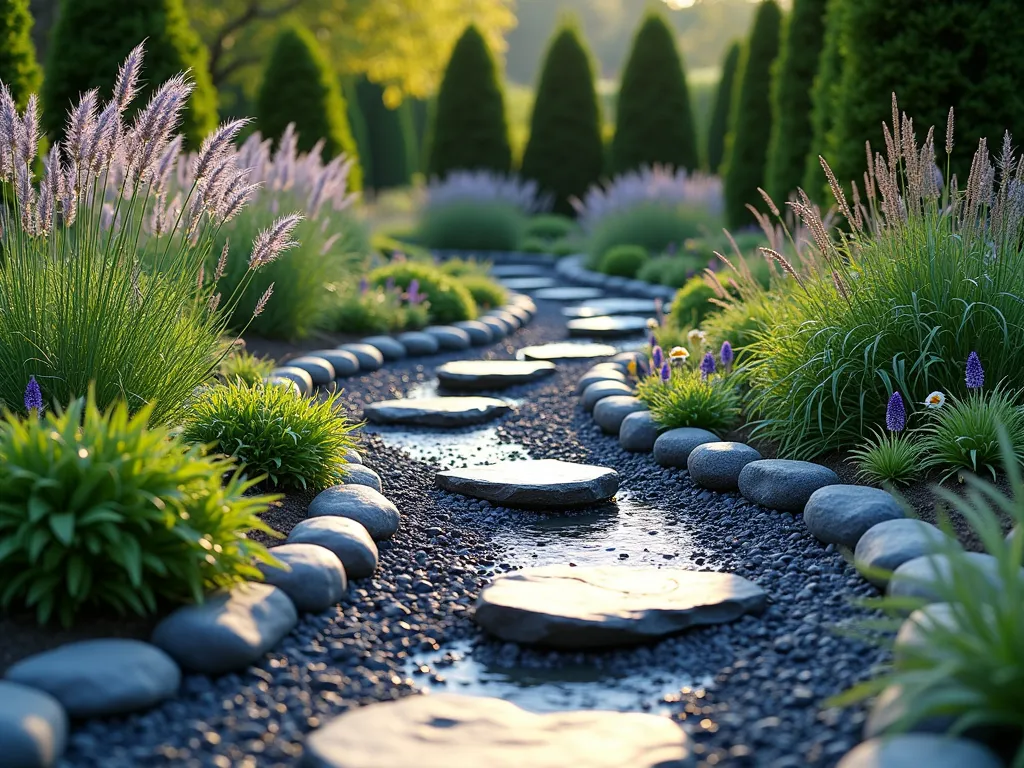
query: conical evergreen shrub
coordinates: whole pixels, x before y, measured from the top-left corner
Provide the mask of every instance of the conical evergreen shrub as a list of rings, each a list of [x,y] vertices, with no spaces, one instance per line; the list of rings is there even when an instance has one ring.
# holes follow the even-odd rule
[[[707,146],[707,160],[709,173],[718,173],[724,158],[726,139],[729,127],[732,106],[734,101],[733,91],[742,50],[741,42],[737,41],[731,44],[724,59],[708,131]]]
[[[770,102],[771,74],[778,53],[782,14],[775,0],[765,0],[758,7],[741,62],[725,163],[724,189],[726,218],[729,227],[741,227],[754,222],[745,205],[755,205],[762,202],[757,189],[763,186],[772,119]]]
[[[791,12],[785,25],[772,90],[772,129],[765,175],[766,190],[780,204],[802,184],[807,156],[813,138],[811,93],[818,67],[824,32],[826,0],[794,0]]]
[[[480,31],[471,24],[455,45],[441,84],[434,110],[428,164],[428,175],[442,177],[455,170],[490,170],[506,174],[511,168],[512,156],[505,110],[504,96],[495,59]]]
[[[834,117],[838,87],[842,73],[842,51],[840,46],[841,22],[844,0],[827,0],[823,45],[819,57],[818,69],[811,92],[811,115],[812,137],[804,163],[803,188],[814,202],[824,203],[826,196],[822,193],[826,186],[819,159],[820,156],[832,157],[827,144]]]
[[[531,121],[529,138],[522,161],[522,176],[536,181],[542,190],[555,196],[554,212],[571,215],[574,210],[569,202],[570,196],[582,197],[588,188],[600,179],[604,162],[604,147],[601,132],[601,116],[589,55],[575,25],[566,25],[558,32],[548,50],[536,94]]]
[[[651,12],[644,19],[634,39],[630,55],[622,75],[617,105],[616,128],[611,147],[611,169],[616,175],[645,165],[664,164],[691,171],[697,169],[699,161],[693,116],[682,62],[672,31],[662,16]]]
[[[320,139],[324,141],[323,154],[326,159],[343,152],[358,160],[358,150],[349,125],[345,103],[338,80],[311,32],[302,26],[294,25],[287,27],[279,34],[268,62],[255,105],[256,126],[266,137],[278,139],[290,122],[295,124],[301,151],[309,151]],[[362,174],[357,162],[350,176],[349,189],[361,189]]]
[[[142,94],[134,102],[144,105],[152,86],[188,69],[195,85],[181,129],[191,147],[198,147],[205,136],[217,126],[217,96],[208,72],[208,55],[205,47],[190,25],[182,0],[61,0],[57,20],[51,34],[42,94],[44,108],[42,126],[54,138],[62,136],[68,108],[87,90],[98,87],[103,98],[109,97],[120,65],[130,50],[145,39],[146,51]]]
[[[393,109],[384,104],[384,88],[363,76],[356,83],[354,89],[359,111],[365,124],[366,136],[366,148],[360,143],[361,156],[370,158],[368,165],[373,170],[365,174],[365,186],[380,190],[407,185],[411,178],[410,158],[415,140],[411,114],[406,102]]]
[[[35,48],[31,38],[33,20],[29,10],[28,0],[0,0],[0,80],[8,86],[19,109],[25,108],[29,95],[38,92],[41,79],[41,72],[37,61]]]

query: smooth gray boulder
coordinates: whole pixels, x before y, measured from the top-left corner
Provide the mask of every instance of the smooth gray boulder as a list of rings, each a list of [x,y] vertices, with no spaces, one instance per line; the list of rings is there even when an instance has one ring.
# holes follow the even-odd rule
[[[471,340],[467,332],[459,328],[452,326],[431,326],[424,329],[423,332],[435,338],[438,342],[441,350],[454,351],[461,351],[469,349],[471,345]]]
[[[504,401],[493,398],[472,396],[468,397],[444,397],[389,400],[372,403],[364,408],[364,415],[368,422],[378,424],[450,428],[464,427],[488,422],[512,412],[512,407]]]
[[[311,376],[308,372],[301,368],[289,366],[282,366],[272,370],[269,378],[274,379],[285,379],[290,380],[296,384],[299,388],[301,395],[308,396],[312,394],[314,389],[313,381]]]
[[[343,480],[343,485],[359,485],[368,487],[380,493],[383,492],[382,480],[378,473],[371,469],[361,464],[346,465],[344,469]]]
[[[647,406],[636,397],[629,395],[617,395],[604,398],[597,403],[593,412],[594,421],[600,427],[604,433],[611,435],[618,435],[624,419],[631,414],[649,410]]]
[[[760,613],[766,607],[767,594],[752,582],[733,574],[652,567],[574,567],[567,564],[529,568],[498,576],[480,595],[473,618],[483,629],[502,640],[566,650],[581,650],[646,643],[693,627],[732,621],[747,613]]]
[[[614,368],[605,368],[598,370],[592,370],[583,375],[577,382],[576,389],[576,394],[581,395],[589,385],[602,381],[613,381],[621,383],[626,383],[626,375]]]
[[[485,360],[462,360],[446,363],[436,369],[436,373],[441,386],[453,390],[476,390],[497,389],[529,383],[551,375],[556,369],[555,363],[539,361]]]
[[[865,533],[878,523],[906,518],[906,512],[893,495],[881,489],[855,485],[835,484],[822,487],[812,493],[804,508],[804,520],[811,533],[821,541],[853,549]]]
[[[692,768],[698,764],[687,734],[670,719],[651,714],[588,710],[534,714],[502,699],[436,693],[354,708],[330,721],[307,737],[300,768],[478,768]]]
[[[361,455],[355,450],[351,449],[346,452],[345,461],[349,464],[364,464]]]
[[[56,765],[65,750],[68,731],[68,717],[63,708],[52,696],[40,690],[0,679],[0,763],[7,768],[51,768]]]
[[[865,579],[883,589],[888,583],[891,573],[904,563],[919,557],[936,553],[955,543],[935,526],[917,519],[903,518],[884,521],[873,526],[858,540],[854,554],[854,564],[858,571]]]
[[[509,335],[510,329],[506,323],[496,318],[484,315],[477,320],[490,329],[492,333],[494,341],[498,341]]]
[[[449,492],[484,499],[504,506],[532,508],[549,508],[585,506],[609,499],[617,492],[619,485],[619,474],[610,468],[552,460],[505,461],[492,465],[442,471],[435,475],[436,486]]]
[[[626,415],[621,424],[619,434],[619,444],[626,451],[638,453],[650,453],[653,449],[659,433],[660,427],[650,412],[645,410]]]
[[[423,356],[436,354],[440,349],[440,345],[437,339],[425,333],[416,331],[410,331],[398,335],[396,339],[403,347],[409,356]]]
[[[316,545],[330,551],[341,561],[347,577],[351,579],[361,579],[372,575],[378,566],[379,556],[377,546],[364,526],[355,520],[343,517],[324,516],[304,520],[295,525],[287,538],[287,544],[299,544]]]
[[[944,584],[948,584],[954,571],[950,561],[950,554],[941,553],[914,558],[900,565],[893,573],[888,584],[887,592],[890,596],[919,598],[932,602],[942,602],[946,600]],[[967,552],[954,555],[977,577],[999,590],[1002,586],[1002,578],[1000,574],[998,561],[992,555],[978,552]],[[1018,570],[1018,578],[1024,585],[1024,567]],[[978,595],[978,600],[982,599],[982,595]]]
[[[394,504],[379,492],[369,486],[344,484],[331,487],[319,493],[309,505],[308,514],[310,518],[322,516],[334,516],[352,519],[363,525],[375,541],[391,538],[398,529],[400,522],[400,515]]]
[[[485,324],[478,321],[473,320],[471,321],[461,321],[451,324],[455,327],[465,332],[469,338],[472,346],[485,346],[495,341],[493,330]]]
[[[654,460],[659,466],[685,469],[690,454],[697,446],[719,441],[718,437],[709,431],[698,428],[683,427],[668,430],[658,436],[653,448]]]
[[[837,768],[968,768],[1003,768],[1004,763],[997,755],[980,743],[966,739],[937,734],[915,733],[907,733],[873,739],[863,742],[849,752],[839,761]]]
[[[343,350],[335,349],[333,350],[318,350],[310,353],[312,356],[324,359],[332,365],[336,378],[346,378],[354,375],[359,372],[359,362],[355,355]]]
[[[279,545],[271,548],[271,554],[286,567],[278,568],[263,564],[258,565],[266,582],[283,590],[293,602],[298,611],[318,613],[340,602],[347,589],[346,572],[342,562],[335,553],[324,547],[311,543],[292,542]]]
[[[527,360],[548,360],[552,361],[569,360],[583,360],[605,358],[615,354],[615,348],[605,344],[593,343],[558,342],[525,347],[519,350],[519,356]]]
[[[371,372],[377,370],[383,366],[384,362],[384,358],[381,352],[377,347],[364,343],[351,343],[340,345],[337,349],[348,352],[356,357],[361,371]]]
[[[152,642],[172,657],[183,669],[213,676],[245,668],[255,662],[276,645],[299,622],[295,606],[283,590],[268,584],[258,583],[244,583],[227,590],[208,595],[203,603],[178,608],[158,623],[152,635]]]
[[[315,386],[325,386],[333,382],[336,378],[334,366],[327,359],[309,354],[287,360],[287,366],[304,370],[309,374]]]
[[[744,466],[738,479],[739,490],[748,500],[774,510],[790,512],[801,512],[813,493],[823,487],[839,483],[839,476],[830,469],[810,462],[778,459],[768,459],[752,462]]]
[[[579,401],[582,408],[588,413],[592,412],[601,399],[612,396],[633,396],[633,387],[625,383],[616,381],[599,381],[590,385],[583,391]]]
[[[692,479],[697,485],[710,490],[722,492],[736,491],[742,469],[752,462],[761,460],[761,454],[744,443],[718,441],[702,444],[692,450],[687,460],[687,469]]]
[[[398,340],[390,336],[384,335],[378,335],[369,337],[363,339],[361,343],[369,345],[377,349],[385,362],[390,362],[404,359],[407,355],[406,347]]]

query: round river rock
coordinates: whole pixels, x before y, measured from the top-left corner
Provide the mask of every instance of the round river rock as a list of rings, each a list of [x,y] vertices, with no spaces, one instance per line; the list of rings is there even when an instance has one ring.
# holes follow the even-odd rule
[[[647,406],[636,397],[628,395],[617,395],[604,398],[597,403],[593,412],[594,421],[600,427],[604,433],[611,435],[618,435],[624,419],[631,414],[648,410]]]
[[[709,431],[698,428],[683,427],[669,430],[658,436],[653,448],[655,462],[661,466],[675,468],[686,468],[690,453],[700,445],[719,441],[718,437]]]
[[[691,477],[697,485],[710,490],[722,492],[736,491],[741,472],[745,466],[762,458],[759,452],[744,443],[718,441],[702,444],[692,450],[687,460],[687,468]]]
[[[344,517],[325,516],[304,520],[295,525],[287,537],[287,544],[316,545],[332,552],[341,562],[347,577],[353,579],[359,579],[372,575],[378,566],[379,553],[376,545],[364,526],[355,520]]]
[[[891,573],[904,563],[919,557],[939,552],[943,546],[948,546],[953,543],[942,531],[933,525],[917,519],[903,518],[887,520],[874,525],[858,540],[854,555],[854,565],[864,578],[879,587],[886,587]]]
[[[331,487],[319,493],[311,502],[308,509],[308,517],[313,518],[323,516],[334,516],[352,519],[363,525],[375,541],[391,538],[398,529],[400,522],[400,514],[393,503],[376,490],[364,485],[343,484]]]
[[[823,487],[839,483],[839,476],[830,469],[810,462],[778,459],[770,459],[752,462],[743,467],[738,478],[738,488],[747,499],[762,506],[779,511],[801,512],[813,493]]]
[[[603,467],[571,463],[557,460],[504,461],[493,465],[441,471],[436,474],[435,481],[439,488],[454,493],[484,499],[503,506],[533,508],[574,507],[589,505],[612,498],[619,488],[619,475],[615,470]]]
[[[904,518],[906,514],[897,500],[892,494],[880,489],[855,485],[836,484],[825,486],[813,492],[804,508],[804,520],[811,533],[821,541],[846,547],[852,549],[869,529],[878,523]]]

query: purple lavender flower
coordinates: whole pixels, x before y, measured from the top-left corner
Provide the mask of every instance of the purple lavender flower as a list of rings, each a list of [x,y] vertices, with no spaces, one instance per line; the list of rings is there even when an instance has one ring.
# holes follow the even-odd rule
[[[661,347],[656,344],[653,349],[652,355],[653,359],[653,364],[654,368],[659,369],[661,368],[664,361],[664,356],[663,351]]]
[[[906,411],[903,399],[899,392],[894,392],[888,402],[886,413],[886,428],[893,432],[899,432],[904,430],[906,426]]]
[[[707,352],[703,358],[700,367],[702,378],[705,380],[716,371],[716,365],[714,357],[710,352]]]
[[[731,367],[734,360],[734,355],[733,350],[729,341],[723,341],[720,351],[720,359],[727,372],[731,370]]]
[[[659,346],[656,338],[654,334],[650,334],[648,341],[651,348]]]
[[[966,368],[966,384],[969,389],[980,389],[984,383],[984,372],[978,356],[976,352],[972,351],[968,358]]]
[[[359,286],[359,291],[361,295],[366,295],[369,290],[369,283],[367,278],[363,277],[360,281]]]
[[[668,362],[664,362],[661,367],[660,374],[661,379],[663,383],[668,383],[671,377],[671,370]]]
[[[24,394],[24,403],[25,407],[30,413],[34,412],[39,413],[43,407],[43,400],[41,390],[34,376],[31,375]]]
[[[414,306],[418,304],[420,300],[419,289],[419,280],[413,278],[408,286],[407,297],[409,304]]]

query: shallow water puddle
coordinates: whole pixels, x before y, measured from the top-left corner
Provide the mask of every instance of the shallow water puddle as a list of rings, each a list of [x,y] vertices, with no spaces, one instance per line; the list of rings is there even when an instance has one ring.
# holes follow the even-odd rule
[[[454,431],[425,428],[417,429],[398,427],[373,426],[367,428],[379,435],[386,445],[403,450],[414,459],[446,469],[464,468],[512,460],[525,460],[531,458],[526,449],[520,444],[502,442],[497,427],[493,426]]]
[[[407,391],[404,396],[407,399],[424,399],[448,396],[453,396],[450,390],[440,390],[439,381],[436,377],[431,379],[413,384]],[[513,406],[518,406],[525,402],[526,398],[515,398],[504,396],[500,394],[487,394],[486,396],[501,400]]]

